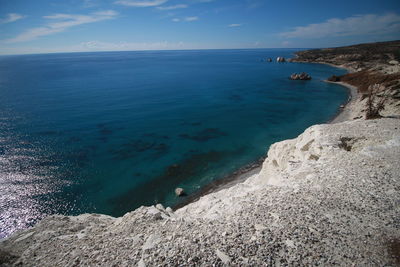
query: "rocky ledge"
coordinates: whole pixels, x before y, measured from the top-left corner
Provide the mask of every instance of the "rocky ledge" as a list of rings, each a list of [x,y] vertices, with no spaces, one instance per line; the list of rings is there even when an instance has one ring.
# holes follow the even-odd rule
[[[400,141],[400,119],[386,118],[375,120],[357,120],[342,123],[312,126],[297,138],[277,143],[271,146],[261,171],[240,184],[203,197],[198,201],[174,212],[159,205],[151,207],[142,207],[119,218],[96,214],[85,214],[78,216],[50,216],[32,228],[20,232],[1,242],[0,260],[4,266],[130,266],[183,265],[187,266],[204,265],[208,266],[235,265],[270,266],[291,265],[335,265],[350,266],[354,264],[361,266],[370,265],[395,266],[400,237]]]

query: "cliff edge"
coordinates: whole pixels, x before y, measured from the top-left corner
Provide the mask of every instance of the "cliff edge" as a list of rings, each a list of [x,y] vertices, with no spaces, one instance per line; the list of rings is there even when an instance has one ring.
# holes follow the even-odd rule
[[[114,266],[194,265],[230,264],[235,265],[336,265],[379,265],[394,266],[396,262],[396,253],[400,240],[400,150],[400,119],[386,118],[377,120],[359,120],[343,123],[312,126],[297,138],[276,143],[270,149],[260,173],[237,185],[203,197],[198,201],[174,212],[159,205],[151,207],[142,207],[119,218],[95,214],[84,214],[76,217],[50,216],[32,228],[18,233],[1,242],[1,260],[4,266],[72,266],[78,265],[101,266]]]

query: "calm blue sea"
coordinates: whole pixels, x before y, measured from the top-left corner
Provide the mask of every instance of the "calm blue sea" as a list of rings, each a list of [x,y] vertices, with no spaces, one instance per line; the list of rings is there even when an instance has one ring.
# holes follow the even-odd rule
[[[280,56],[291,57],[294,50],[260,49],[256,50],[221,50],[81,53],[10,56],[0,57],[0,239],[18,229],[30,226],[48,214],[58,213],[72,215],[88,212],[93,212],[119,216],[140,206],[161,203],[169,207],[179,201],[174,195],[174,189],[179,186],[191,193],[213,180],[220,178],[264,156],[271,144],[277,141],[295,137],[310,125],[325,122],[334,116],[340,106],[348,97],[346,88],[322,82],[329,76],[343,74],[344,70],[316,64],[261,62],[263,58]],[[308,72],[314,78],[310,81],[292,81],[287,78],[292,72]]]

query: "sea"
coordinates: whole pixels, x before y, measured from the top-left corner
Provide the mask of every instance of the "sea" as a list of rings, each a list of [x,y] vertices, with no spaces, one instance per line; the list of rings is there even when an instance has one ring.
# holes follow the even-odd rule
[[[173,206],[183,199],[176,197],[173,189],[181,186],[189,196],[211,182],[226,176],[265,156],[271,143],[295,137],[311,125],[324,123],[333,118],[348,97],[347,89],[339,85],[323,82],[328,76],[345,74],[345,70],[319,64],[295,63],[276,63],[276,57],[294,58],[295,49],[251,49],[247,50],[205,50],[72,53],[0,56],[0,240],[16,231],[33,225],[46,216],[53,214],[76,215],[84,213],[97,213],[120,216],[141,206],[161,203],[165,206]],[[287,78],[294,72],[308,72],[312,77],[312,81],[294,81]]]

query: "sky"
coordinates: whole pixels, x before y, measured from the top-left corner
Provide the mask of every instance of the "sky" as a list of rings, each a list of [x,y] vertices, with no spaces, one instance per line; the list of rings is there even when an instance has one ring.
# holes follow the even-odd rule
[[[130,0],[0,0],[0,54],[19,54],[65,52],[98,51],[161,50],[202,49],[271,48],[310,48],[331,47],[378,41],[400,40],[400,0],[337,0],[333,1],[313,0]]]

